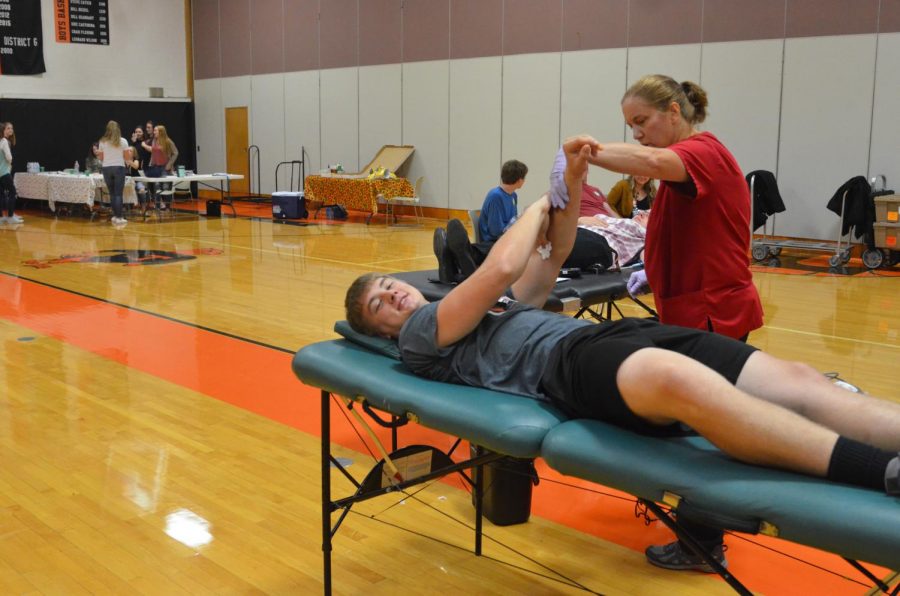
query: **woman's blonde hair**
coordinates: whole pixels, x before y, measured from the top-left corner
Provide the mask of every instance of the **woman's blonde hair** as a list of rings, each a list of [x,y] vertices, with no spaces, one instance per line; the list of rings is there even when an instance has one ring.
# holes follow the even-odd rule
[[[120,127],[116,121],[111,120],[107,123],[105,132],[99,141],[104,141],[113,146],[118,146],[119,142],[122,137]]]
[[[651,205],[655,197],[657,190],[655,180],[648,177],[648,181],[643,186]],[[637,185],[633,175],[628,175],[626,177],[633,196],[637,189]]]
[[[155,127],[157,130],[157,134],[154,143],[160,144],[159,145],[168,158],[174,153],[173,148],[174,144],[168,136],[165,126],[158,123]]]
[[[686,81],[679,83],[669,76],[656,74],[644,76],[629,87],[623,96],[622,102],[631,97],[637,97],[658,110],[666,112],[673,101],[679,105],[682,117],[692,125],[701,123],[706,119],[708,102],[707,95],[704,89],[694,82]]]

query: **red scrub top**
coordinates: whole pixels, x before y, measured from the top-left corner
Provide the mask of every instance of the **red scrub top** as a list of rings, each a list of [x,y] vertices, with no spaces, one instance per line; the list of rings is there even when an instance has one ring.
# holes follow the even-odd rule
[[[734,157],[713,134],[703,132],[670,146],[683,162],[689,176],[686,182],[661,182],[648,224],[645,252],[645,267],[660,318],[663,323],[715,331],[734,338],[740,338],[763,325],[761,303],[749,269],[748,248],[750,240],[750,199],[748,186]]]

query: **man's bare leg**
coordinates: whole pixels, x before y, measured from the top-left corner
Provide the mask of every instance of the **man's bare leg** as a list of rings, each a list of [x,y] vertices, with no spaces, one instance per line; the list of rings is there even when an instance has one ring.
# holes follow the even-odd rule
[[[836,386],[813,368],[803,363],[782,360],[761,352],[756,352],[748,360],[737,381],[737,388],[745,392],[789,409],[846,437],[890,451],[900,451],[900,403],[851,392]]]
[[[658,424],[665,424],[676,420],[687,424],[723,451],[742,461],[755,464],[786,469],[821,477],[826,476],[838,433],[778,404],[758,398],[738,389],[713,370],[685,356],[663,349],[645,348],[634,353],[623,362],[617,374],[617,384],[627,406],[638,415]]]

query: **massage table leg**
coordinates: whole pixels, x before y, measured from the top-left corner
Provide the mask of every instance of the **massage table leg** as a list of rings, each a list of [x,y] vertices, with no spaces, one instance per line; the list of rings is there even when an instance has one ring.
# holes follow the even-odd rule
[[[482,555],[483,507],[483,491],[484,465],[503,458],[503,454],[486,451],[477,445],[475,456],[460,463],[453,463],[447,454],[431,448],[446,460],[438,463],[441,467],[421,476],[404,480],[385,488],[373,488],[355,480],[331,454],[330,427],[331,393],[322,389],[320,406],[321,412],[321,448],[322,520],[323,584],[323,593],[330,596],[332,589],[332,540],[353,504],[391,492],[398,492],[410,487],[443,477],[453,473],[475,468],[477,474],[474,480],[463,473],[463,478],[472,486],[475,496],[475,544],[474,551],[477,556]],[[332,464],[357,487],[355,495],[336,500],[332,499],[330,481],[331,468]],[[397,428],[407,423],[406,419],[394,418],[394,422],[386,423],[373,413],[368,405],[364,403],[362,408],[381,425],[391,428],[392,444],[392,457],[397,451]],[[331,523],[331,514],[340,509],[341,513],[335,524]]]

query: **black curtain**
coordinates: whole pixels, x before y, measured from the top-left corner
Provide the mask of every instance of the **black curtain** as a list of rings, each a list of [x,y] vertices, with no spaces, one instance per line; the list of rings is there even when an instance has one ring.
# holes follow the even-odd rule
[[[83,170],[92,144],[104,134],[107,122],[112,119],[119,123],[124,137],[130,142],[133,129],[139,125],[143,128],[148,119],[164,126],[179,151],[177,165],[196,171],[196,143],[194,109],[193,103],[186,102],[20,99],[0,99],[0,122],[13,122],[17,142],[13,149],[13,171],[25,171],[27,162],[38,162],[49,172],[73,167],[76,159]]]

